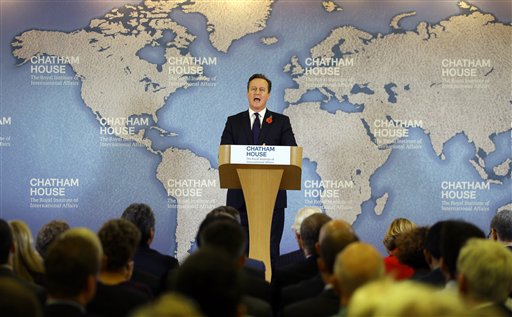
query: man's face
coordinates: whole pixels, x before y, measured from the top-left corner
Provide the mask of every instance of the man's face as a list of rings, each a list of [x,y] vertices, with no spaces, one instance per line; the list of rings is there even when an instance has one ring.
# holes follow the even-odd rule
[[[253,111],[258,112],[265,109],[267,100],[269,99],[268,85],[266,80],[260,78],[256,78],[251,80],[249,84],[249,88],[247,92],[247,97],[249,102],[249,106]]]

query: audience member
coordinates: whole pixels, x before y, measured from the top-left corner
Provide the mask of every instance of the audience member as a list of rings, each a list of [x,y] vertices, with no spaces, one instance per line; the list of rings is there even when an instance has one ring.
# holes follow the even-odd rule
[[[395,240],[396,248],[396,257],[398,258],[399,262],[410,267],[414,270],[414,273],[411,277],[411,279],[417,280],[425,276],[430,272],[430,268],[424,256],[424,244],[426,235],[428,231],[428,227],[416,227],[397,236]]]
[[[441,287],[441,288],[445,286],[445,278],[440,268],[441,264],[441,252],[440,250],[441,232],[444,221],[439,221],[430,227],[427,232],[425,239],[424,246],[424,257],[430,268],[430,272],[424,276],[418,279],[418,281],[429,284],[436,287]]]
[[[133,280],[148,284],[156,295],[160,293],[165,287],[165,283],[169,272],[179,266],[177,259],[168,255],[165,255],[150,247],[155,235],[155,217],[153,212],[149,205],[135,203],[126,208],[121,217],[131,222],[139,229],[141,234],[140,243],[135,253],[134,260],[135,266]]]
[[[284,254],[280,255],[275,262],[275,267],[281,267],[298,262],[304,260],[304,253],[301,246],[301,242],[300,227],[304,219],[315,213],[322,213],[321,209],[317,207],[303,207],[297,211],[296,216],[295,214],[294,222],[291,227],[298,245],[298,249],[294,251]]]
[[[46,257],[47,250],[50,244],[61,234],[67,230],[71,228],[65,221],[59,220],[52,220],[41,228],[37,234],[35,247],[38,252],[43,259],[47,258]]]
[[[209,317],[238,317],[244,315],[244,308],[241,302],[241,294],[237,270],[233,261],[224,251],[219,249],[206,247],[202,247],[194,253],[190,255],[178,269],[175,284],[175,290],[180,293],[197,302],[205,316]]]
[[[16,274],[23,279],[40,285],[44,285],[44,265],[42,257],[37,252],[33,246],[33,238],[30,229],[25,222],[18,220],[13,220],[9,222],[11,228],[15,246],[15,253],[13,259],[13,269]]]
[[[495,215],[491,221],[490,228],[490,239],[498,241],[506,246],[512,251],[512,210],[504,210],[500,211]]]
[[[282,316],[303,316],[307,317],[312,316],[329,316],[335,314],[339,309],[339,298],[332,286],[335,278],[333,273],[336,256],[343,250],[352,243],[359,240],[350,224],[342,220],[331,220],[322,226],[319,235],[319,240],[316,245],[319,273],[315,278],[286,287],[282,293],[282,303],[284,307],[288,301],[295,303],[285,307]]]
[[[469,238],[485,238],[485,235],[481,229],[470,223],[459,220],[448,220],[443,225],[441,231],[441,241],[440,245],[441,255],[441,269],[445,278],[447,290],[456,290],[457,286],[456,279],[456,265],[460,250]]]
[[[127,316],[134,309],[148,302],[151,298],[151,293],[146,287],[138,285],[130,281],[134,266],[133,257],[141,236],[139,231],[135,225],[124,219],[114,219],[106,222],[100,229],[98,234],[104,253],[104,257],[101,270],[99,275],[96,296],[89,304],[87,308],[89,312],[98,315],[108,317],[120,317]]]
[[[40,286],[23,279],[16,274],[13,270],[13,260],[16,248],[13,238],[11,229],[8,223],[4,220],[0,218],[0,278],[9,278],[13,280],[17,283],[28,289],[35,294],[39,301],[41,305],[45,303],[46,299],[46,293],[44,289]]]
[[[416,227],[415,223],[405,218],[395,218],[392,222],[388,228],[383,240],[383,243],[389,255],[384,259],[387,274],[397,280],[401,280],[410,278],[414,274],[414,270],[410,267],[404,264],[400,263],[396,255],[397,251],[396,246],[396,240],[397,236],[412,229]]]
[[[37,299],[33,292],[10,278],[4,277],[0,277],[0,311],[2,316],[15,317],[42,317],[42,311],[40,302]]]
[[[204,317],[195,303],[189,299],[176,293],[168,293],[170,294],[165,294],[160,297],[154,302],[136,310],[130,317]]]
[[[457,278],[459,291],[467,305],[471,308],[474,315],[483,316],[491,316],[496,311],[500,311],[505,316],[512,316],[512,311],[505,306],[505,302],[512,288],[512,253],[495,240],[475,239],[469,239],[461,250],[457,262]]]
[[[98,238],[95,233],[85,228],[72,228],[61,235],[49,246],[45,263],[45,267],[47,279],[48,300],[44,312],[45,317],[71,317],[86,316],[85,308],[95,295],[96,290],[97,276],[100,270],[102,255],[102,248]]]

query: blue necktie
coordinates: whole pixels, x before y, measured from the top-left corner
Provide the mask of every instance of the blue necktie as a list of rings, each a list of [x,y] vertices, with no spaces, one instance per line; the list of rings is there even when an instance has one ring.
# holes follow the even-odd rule
[[[255,112],[257,113],[254,113],[255,117],[255,119],[252,126],[253,139],[253,143],[254,145],[258,144],[259,135],[261,130],[259,118],[259,113]]]

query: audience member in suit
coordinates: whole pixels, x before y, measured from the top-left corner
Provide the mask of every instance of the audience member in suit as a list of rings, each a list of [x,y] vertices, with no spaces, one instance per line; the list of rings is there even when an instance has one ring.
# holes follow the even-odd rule
[[[50,244],[61,234],[70,228],[66,221],[58,220],[52,220],[41,228],[37,234],[35,248],[44,260],[46,257],[47,250]]]
[[[430,268],[430,272],[424,276],[417,280],[418,281],[429,284],[432,286],[443,288],[445,284],[445,279],[443,274],[440,268],[441,262],[440,264],[441,254],[440,247],[441,231],[444,221],[439,221],[433,225],[429,228],[425,238],[424,247],[424,256]]]
[[[261,74],[253,74],[249,79],[247,83],[247,97],[249,109],[234,115],[228,117],[222,134],[220,143],[224,145],[228,144],[233,145],[260,145],[295,146],[297,145],[289,118],[285,115],[270,111],[266,105],[271,93],[272,83],[267,77]],[[270,248],[270,254],[271,262],[273,262],[279,257],[280,251],[280,243],[283,231],[285,218],[284,210],[287,206],[287,198],[285,190],[279,190],[275,202],[271,227]],[[248,230],[248,222],[246,206],[242,190],[238,189],[229,189],[227,193],[227,205],[234,207],[240,212],[242,226]]]
[[[309,316],[314,315],[319,317],[332,315],[339,311],[339,298],[333,289],[334,277],[333,273],[336,256],[345,248],[352,243],[358,241],[358,238],[350,224],[342,220],[332,220],[322,226],[319,236],[319,240],[316,246],[318,257],[318,263],[320,283],[315,278],[289,286],[283,290],[283,294],[282,299],[284,308],[283,316]],[[286,301],[296,302],[286,307]],[[293,294],[289,289],[295,287]]]
[[[5,277],[0,277],[0,311],[2,316],[15,317],[43,317],[41,305],[34,293],[11,278]]]
[[[414,274],[414,270],[410,267],[406,265],[399,262],[396,256],[397,250],[395,241],[397,236],[404,232],[408,231],[416,227],[416,224],[408,219],[404,218],[395,218],[391,223],[388,228],[383,240],[383,243],[389,255],[384,259],[387,274],[394,278],[396,280],[401,280],[410,278]]]
[[[72,228],[60,235],[48,249],[45,261],[45,267],[47,279],[48,300],[44,312],[45,317],[73,317],[86,316],[85,308],[95,295],[97,283],[97,276],[100,270],[102,255],[102,248],[97,235],[88,229],[84,228]]]
[[[318,241],[320,230],[323,225],[331,220],[331,218],[323,213],[315,214],[308,217],[302,222],[300,230],[301,234],[301,242],[305,257],[304,260],[281,268],[277,268],[273,271],[271,284],[272,292],[272,302],[275,312],[279,311],[281,299],[280,296],[283,288],[309,279],[318,274],[317,257],[315,246]]]
[[[173,257],[165,255],[150,247],[155,235],[155,216],[150,206],[143,204],[132,204],[126,208],[121,217],[131,222],[140,230],[141,236],[140,243],[135,253],[134,260],[135,265],[134,270],[134,280],[140,282],[149,285],[156,296],[165,288],[165,283],[168,275],[171,270],[176,269],[179,265],[178,261]],[[155,288],[155,284],[159,285]]]
[[[400,263],[404,264],[410,267],[414,270],[414,274],[409,278],[417,280],[426,275],[430,272],[430,267],[426,260],[423,252],[424,250],[424,243],[426,235],[428,231],[428,227],[416,227],[397,236],[395,242],[397,251],[396,255]]]
[[[372,246],[368,244],[357,242],[353,242],[337,255],[334,270],[334,277],[333,282],[339,301],[339,310],[337,316],[341,317],[347,315],[346,309],[355,291],[367,283],[383,278],[385,273],[385,267],[383,259],[377,250]]]
[[[19,284],[33,292],[36,296],[41,304],[42,306],[46,300],[46,293],[45,289],[38,285],[34,283],[29,282],[17,276],[13,270],[13,258],[15,253],[16,247],[13,238],[10,226],[4,219],[0,219],[0,277],[4,278],[10,278]]]
[[[215,248],[205,247],[201,247],[195,252],[188,256],[177,271],[174,287],[175,291],[195,301],[200,307],[204,315],[208,317],[239,317],[244,315],[244,308],[241,302],[242,295],[240,290],[238,270],[232,258],[223,250]]]
[[[128,316],[131,311],[140,306],[148,302],[152,296],[150,290],[144,285],[130,281],[134,265],[133,258],[135,251],[140,239],[140,232],[134,224],[124,219],[114,219],[106,222],[100,229],[98,234],[104,252],[104,256],[101,270],[99,275],[96,295],[92,301],[87,306],[88,311],[96,315],[108,317],[121,317]]]
[[[27,224],[20,220],[13,220],[9,222],[13,236],[13,239],[16,247],[13,259],[13,269],[16,275],[30,282],[40,285],[44,285],[45,276],[43,259],[38,253],[33,246],[33,240],[31,231]]]
[[[161,296],[154,302],[138,309],[135,312],[131,317],[204,317],[196,303],[188,298],[176,293],[168,293]]]
[[[322,213],[321,209],[317,207],[304,207],[299,209],[295,215],[294,222],[291,227],[296,239],[298,245],[298,249],[294,251],[278,256],[280,257],[274,263],[276,267],[281,267],[285,266],[304,260],[304,253],[301,247],[300,227],[304,219],[313,214],[318,213]]]
[[[498,311],[505,316],[512,316],[512,311],[505,306],[505,302],[512,287],[512,253],[497,242],[491,240],[474,238],[467,241],[461,250],[457,260],[457,279],[459,292],[474,315],[483,316],[495,316],[494,311]]]
[[[441,241],[440,245],[441,255],[441,270],[445,278],[446,284],[445,289],[456,291],[457,259],[461,249],[470,238],[485,238],[485,235],[481,229],[470,223],[460,220],[447,220],[443,225],[441,231]]]
[[[502,210],[495,215],[491,221],[490,228],[490,239],[498,241],[512,250],[512,210]]]
[[[224,250],[230,257],[240,271],[241,290],[243,295],[242,301],[247,308],[248,314],[255,317],[268,317],[272,316],[272,312],[270,304],[270,287],[267,281],[245,274],[243,269],[246,258],[245,252],[247,244],[247,239],[246,234],[241,225],[231,218],[223,217],[206,218],[204,222],[215,218],[202,228],[199,239],[201,247],[212,247]]]

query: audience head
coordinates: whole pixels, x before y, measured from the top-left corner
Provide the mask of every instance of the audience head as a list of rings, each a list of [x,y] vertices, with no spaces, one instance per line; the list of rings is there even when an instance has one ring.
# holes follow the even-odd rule
[[[294,220],[294,222],[291,227],[293,231],[296,235],[300,235],[300,228],[302,223],[304,219],[314,214],[318,213],[322,213],[322,210],[318,207],[304,207],[300,209],[299,209],[296,214]]]
[[[491,226],[490,224],[491,229],[490,236],[493,240],[497,240],[501,242],[505,242],[509,243],[512,242],[512,210],[501,210],[495,215],[491,221]]]
[[[358,237],[349,223],[342,220],[331,220],[323,225],[319,234],[318,249],[318,253],[321,259],[321,262],[325,267],[326,272],[332,275],[337,254],[352,242],[358,241]]]
[[[12,266],[14,271],[18,277],[28,281],[33,282],[37,279],[36,276],[44,274],[44,267],[43,260],[33,246],[33,238],[30,229],[26,223],[20,220],[13,220],[9,222],[10,223],[15,249]]]
[[[432,269],[436,268],[437,264],[441,257],[440,245],[441,241],[441,233],[444,221],[439,221],[430,227],[427,232],[424,243],[424,255],[431,268]]]
[[[442,263],[441,268],[447,280],[454,280],[456,277],[456,263],[461,249],[469,238],[485,238],[485,235],[481,229],[470,223],[459,220],[449,220],[444,223],[441,233],[441,246],[440,244]]]
[[[50,244],[62,233],[71,228],[65,221],[59,220],[53,220],[43,226],[39,231],[36,238],[36,243],[35,247],[43,259],[46,257],[47,250]]]
[[[95,293],[97,276],[100,270],[102,254],[102,249],[101,244],[96,234],[88,229],[84,228],[72,228],[60,235],[49,247],[45,261],[45,267],[47,279],[47,290],[51,298],[66,299],[75,299],[83,305],[84,305],[93,298]]]
[[[344,248],[337,256],[334,268],[335,282],[335,287],[341,297],[342,305],[346,305],[354,291],[368,282],[382,278],[385,273],[385,268],[383,258],[375,248],[369,244],[357,242],[353,242]]]
[[[213,217],[222,216],[226,216],[232,218],[239,223],[241,223],[240,213],[239,212],[236,208],[229,206],[219,206],[210,211],[206,216],[206,218]]]
[[[476,303],[491,302],[500,304],[505,302],[512,289],[512,252],[506,248],[500,243],[491,240],[474,238],[467,241],[461,250],[457,261],[458,283],[460,292],[464,297],[473,301]]]
[[[9,277],[0,277],[0,311],[2,312],[2,316],[15,317],[42,317],[41,304],[31,290]]]
[[[304,219],[301,225],[300,229],[302,248],[306,256],[313,255],[315,254],[315,245],[318,241],[321,227],[326,223],[332,219],[323,213],[314,214]]]
[[[416,227],[411,230],[404,232],[396,237],[395,241],[397,253],[396,255],[400,263],[407,265],[418,271],[422,270],[429,271],[430,269],[429,265],[426,260],[423,252],[424,248],[424,242],[428,231],[428,227]]]
[[[101,242],[106,262],[103,270],[109,272],[114,272],[126,268],[130,261],[132,260],[140,240],[141,233],[134,224],[127,220],[123,219],[112,219],[103,224],[98,233],[98,236]]]
[[[145,246],[150,245],[154,237],[155,227],[155,217],[151,207],[145,204],[141,203],[134,203],[127,207],[122,214],[121,218],[125,219],[133,223],[140,231],[140,245]]]
[[[209,317],[235,317],[239,312],[241,296],[237,270],[233,261],[223,250],[207,247],[202,247],[189,256],[183,263],[178,270],[175,282],[175,290],[180,293],[196,301],[205,315]]]
[[[0,218],[0,265],[5,265],[10,264],[9,261],[10,256],[14,250],[14,244],[11,229],[8,223],[4,220]]]
[[[216,220],[208,224],[201,230],[200,235],[201,247],[212,247],[224,250],[233,260],[241,260],[242,265],[245,258],[245,251],[247,247],[247,239],[245,231],[242,229],[241,225],[231,218],[225,217],[218,217]]]
[[[154,302],[135,311],[131,317],[203,317],[200,310],[194,302],[187,298],[177,293],[169,293],[161,296]]]
[[[388,252],[392,252],[396,248],[395,241],[396,237],[400,234],[404,232],[408,231],[416,227],[415,223],[405,218],[395,218],[389,226],[383,240],[384,245],[388,251]]]

